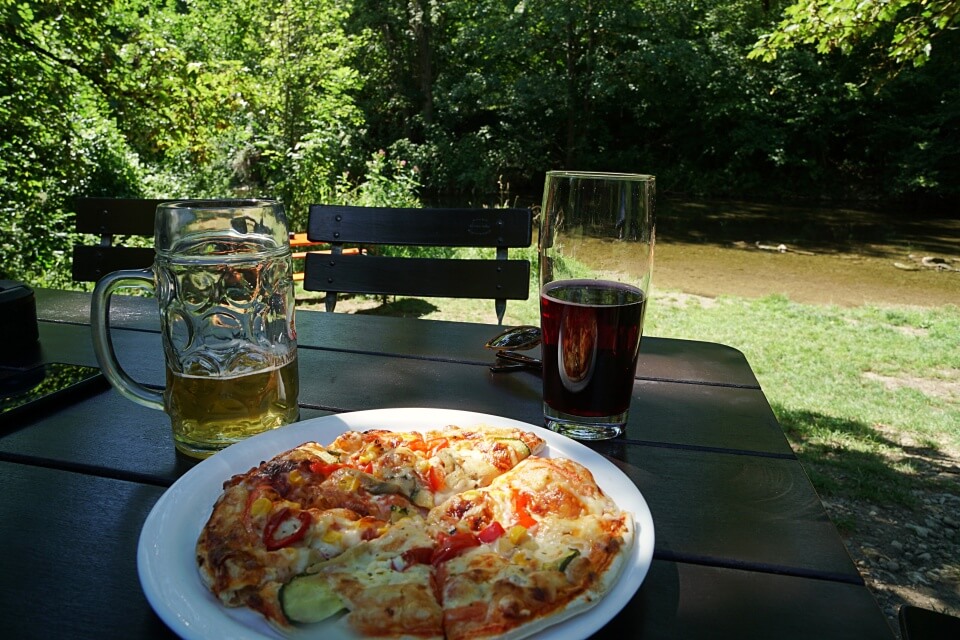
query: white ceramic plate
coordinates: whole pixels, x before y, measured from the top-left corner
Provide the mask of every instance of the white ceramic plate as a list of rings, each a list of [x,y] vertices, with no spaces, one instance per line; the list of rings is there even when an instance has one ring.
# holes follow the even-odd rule
[[[580,639],[589,636],[616,615],[632,597],[647,574],[653,556],[654,528],[649,508],[635,484],[607,459],[577,442],[543,428],[497,416],[449,410],[406,408],[354,412],[311,419],[252,437],[210,457],[186,473],[161,496],[144,523],[138,545],[138,573],[146,597],[161,619],[175,632],[187,640],[284,638],[257,613],[241,608],[225,608],[201,582],[195,561],[195,543],[226,480],[308,440],[327,444],[346,430],[384,429],[397,430],[424,430],[453,424],[466,427],[484,424],[518,427],[533,431],[547,441],[544,457],[568,457],[589,467],[600,487],[623,509],[634,514],[637,534],[631,556],[612,590],[595,606],[581,614],[541,631],[536,637]]]

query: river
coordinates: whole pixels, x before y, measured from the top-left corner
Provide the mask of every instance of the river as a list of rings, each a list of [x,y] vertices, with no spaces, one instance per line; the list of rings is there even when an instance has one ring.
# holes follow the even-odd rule
[[[931,307],[947,304],[960,305],[960,220],[941,217],[924,219],[903,215],[883,214],[855,208],[815,208],[735,202],[694,202],[671,200],[658,211],[657,243],[654,288],[711,297],[726,295],[754,297],[780,293],[797,302],[847,306],[897,304]],[[950,270],[939,270],[920,265],[923,257],[940,258]]]

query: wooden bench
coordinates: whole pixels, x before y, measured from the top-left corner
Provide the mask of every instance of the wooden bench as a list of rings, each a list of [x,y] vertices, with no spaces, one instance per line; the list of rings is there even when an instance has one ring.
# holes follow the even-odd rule
[[[328,255],[306,254],[304,290],[326,292],[325,305],[327,311],[334,311],[339,293],[493,299],[498,320],[502,324],[507,299],[521,300],[529,297],[530,261],[521,259],[508,259],[508,249],[529,247],[532,240],[532,213],[529,209],[511,208],[491,209],[457,208],[431,209],[310,205],[307,238],[311,242],[328,243],[331,249]],[[371,248],[384,245],[434,247],[486,247],[496,249],[496,259],[461,259],[396,257],[348,254],[349,249],[359,246]]]
[[[330,244],[313,242],[309,240],[306,233],[294,233],[290,232],[290,244],[292,252],[292,258],[295,260],[301,260],[305,259],[307,254],[313,252],[330,254]],[[359,247],[348,248],[343,250],[343,254],[351,255],[363,253],[363,249]],[[304,277],[304,271],[298,271],[293,274],[294,281],[303,281]]]

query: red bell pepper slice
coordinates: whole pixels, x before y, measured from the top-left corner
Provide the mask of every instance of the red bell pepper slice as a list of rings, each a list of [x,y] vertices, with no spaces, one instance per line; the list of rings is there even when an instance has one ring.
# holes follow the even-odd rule
[[[288,520],[290,513],[290,509],[285,507],[272,516],[265,526],[263,536],[264,543],[268,551],[278,550],[295,543],[304,538],[309,527],[312,521],[312,517],[308,511],[302,511],[295,516],[299,523],[298,528],[291,533],[281,538],[276,538],[276,534],[282,524]]]
[[[253,504],[256,500],[263,496],[265,492],[273,490],[272,486],[268,484],[262,484],[253,488],[248,494],[242,514],[242,521],[245,527],[250,530],[252,525],[251,523],[252,517],[250,512]]]
[[[327,463],[320,461],[315,461],[310,464],[310,468],[311,472],[328,476],[337,470],[346,466],[348,466],[340,463]]]
[[[518,524],[528,529],[537,524],[537,520],[532,517],[529,512],[529,495],[521,492],[514,493],[514,508],[517,515],[517,524]]]

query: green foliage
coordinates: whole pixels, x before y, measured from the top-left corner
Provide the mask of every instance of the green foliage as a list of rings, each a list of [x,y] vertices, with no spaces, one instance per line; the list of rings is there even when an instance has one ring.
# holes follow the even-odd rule
[[[421,205],[416,191],[421,187],[419,180],[419,167],[402,158],[392,158],[385,150],[379,150],[373,154],[366,164],[366,169],[361,182],[351,181],[349,173],[342,174],[335,185],[324,194],[323,201],[330,204],[337,204],[372,207],[400,207],[415,208]]]
[[[762,35],[748,56],[770,61],[776,59],[779,53],[798,45],[811,45],[820,53],[824,54],[837,50],[849,54],[865,42],[869,42],[895,64],[909,63],[919,67],[930,59],[935,37],[956,27],[960,21],[960,3],[956,0],[800,0],[784,9],[784,17],[775,31]]]
[[[4,276],[68,287],[73,198],[80,195],[175,197],[273,196],[284,200],[294,219],[306,219],[305,205],[332,186],[344,169],[361,164],[362,155],[349,143],[363,121],[349,94],[361,84],[358,74],[344,63],[358,39],[345,37],[341,26],[350,4],[323,0],[263,1],[238,4],[215,0],[199,0],[188,4],[154,0],[123,0],[116,2],[20,2],[5,0],[0,3],[3,86],[0,96],[0,192],[4,217],[0,225],[0,252]]]
[[[102,115],[105,107],[102,94],[84,77],[85,68],[77,53],[100,51],[83,37],[97,29],[94,18],[79,13],[78,3],[5,3],[0,4],[4,37],[0,39],[0,132],[0,268],[0,277],[47,286],[69,286],[69,261],[72,242],[71,198],[82,192],[97,193],[107,189],[119,195],[129,195],[135,186],[140,167],[114,122]],[[96,17],[99,4],[90,9]]]
[[[957,73],[947,68],[957,47],[956,39],[942,39],[937,72],[894,79],[879,92],[861,92],[868,53],[843,58],[817,55],[808,50],[787,51],[768,64],[745,55],[775,20],[759,4],[728,0],[689,3],[666,0],[555,3],[536,0],[506,3],[485,0],[468,2],[358,4],[350,28],[370,36],[355,66],[370,79],[357,100],[366,113],[369,144],[399,146],[421,166],[427,193],[491,193],[500,177],[522,192],[538,192],[544,170],[557,167],[656,173],[662,191],[728,197],[871,199],[956,195],[946,176],[956,156],[937,142],[956,129],[946,101],[939,106],[925,100],[956,87]],[[919,113],[900,82],[912,84],[924,101]],[[414,5],[430,6],[430,11],[412,12]]]
[[[7,276],[69,285],[64,269],[69,261],[72,198],[79,195],[179,197],[270,196],[283,200],[295,227],[303,228],[307,204],[332,198],[400,202],[413,193],[436,200],[487,201],[504,183],[535,203],[544,172],[552,168],[633,171],[656,174],[660,193],[746,198],[867,199],[888,204],[944,204],[960,200],[960,73],[955,1],[797,4],[781,18],[745,0],[570,0],[253,0],[249,2],[144,0],[0,0],[0,257]],[[875,74],[877,43],[892,43],[888,58],[906,65],[898,75]],[[399,158],[420,169],[413,185],[391,166]],[[821,21],[816,23],[797,7],[817,7]]]
[[[342,174],[333,187],[327,190],[318,201],[323,203],[373,207],[394,207],[417,208],[422,206],[417,192],[421,186],[419,179],[419,167],[402,158],[393,158],[385,150],[379,150],[373,154],[366,164],[366,170],[359,181],[352,180],[349,173]],[[446,247],[391,247],[386,246],[377,248],[377,254],[390,256],[449,257],[453,255],[453,250]]]

